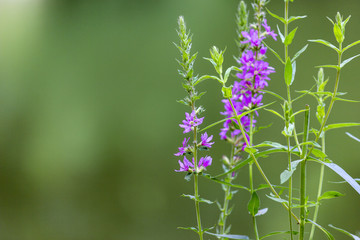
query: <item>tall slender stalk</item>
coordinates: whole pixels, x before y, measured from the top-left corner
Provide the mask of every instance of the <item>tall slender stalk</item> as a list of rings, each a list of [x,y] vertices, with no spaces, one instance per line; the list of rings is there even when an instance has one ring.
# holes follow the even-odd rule
[[[306,143],[303,147],[301,159],[302,159],[301,164],[301,171],[300,176],[301,174],[300,193],[300,206],[301,204],[300,213],[300,238],[298,239],[303,240],[304,238],[305,225],[306,213],[306,165],[307,161],[305,157],[305,156],[307,152],[307,147]],[[310,109],[308,105],[306,105],[305,117],[304,122],[304,129],[303,142],[307,142],[308,140],[310,120],[309,115]]]
[[[319,209],[320,204],[319,203],[319,199],[322,193],[323,182],[324,176],[324,171],[325,167],[323,163],[321,166],[320,172],[320,176],[319,180],[317,198],[317,204],[316,204],[314,213],[313,222],[316,222],[317,220]],[[321,138],[322,142],[321,147],[322,145],[322,152],[325,153],[325,134],[324,132]],[[309,240],[312,240],[315,232],[315,225],[312,225],[310,235]]]
[[[196,216],[197,220],[198,230],[199,239],[202,240],[203,240],[203,232],[201,222],[200,210],[199,201],[198,181],[198,175],[196,172],[194,175],[194,190],[195,202]],[[198,169],[197,154],[197,127],[195,127],[194,130],[194,163],[195,169]],[[195,106],[192,108],[195,109]]]
[[[251,197],[254,192],[253,179],[253,167],[252,169],[253,162],[250,162],[249,165],[249,178],[251,195]],[[253,145],[253,128],[254,112],[250,113],[250,132],[249,136],[250,140],[249,145],[251,148]],[[259,236],[256,219],[256,216],[252,214],[252,219],[255,236],[257,240],[259,240]]]
[[[224,197],[224,201],[223,206],[221,209],[221,213],[219,219],[219,224],[220,228],[219,231],[221,235],[227,234],[226,230],[227,230],[226,222],[229,214],[229,209],[228,211],[229,203],[233,193],[231,191],[231,186],[227,185],[223,185],[225,189]],[[235,148],[235,143],[233,143],[231,148],[231,152],[230,157],[229,167],[233,167],[232,166],[234,162],[234,156]],[[229,183],[231,183],[233,179],[232,173],[228,173],[226,178],[225,181]],[[226,238],[219,238],[222,240],[228,239]]]

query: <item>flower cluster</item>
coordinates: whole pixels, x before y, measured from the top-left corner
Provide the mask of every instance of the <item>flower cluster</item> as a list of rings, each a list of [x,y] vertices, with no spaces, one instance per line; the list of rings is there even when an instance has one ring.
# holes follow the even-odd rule
[[[262,25],[266,31],[262,32],[258,29],[252,28],[247,32],[243,31],[242,34],[245,40],[241,44],[248,44],[247,50],[244,51],[238,62],[240,65],[240,72],[235,75],[241,80],[239,81],[235,81],[233,86],[232,93],[231,103],[227,100],[223,100],[225,111],[220,113],[229,119],[225,121],[220,133],[221,139],[228,139],[227,134],[230,130],[231,138],[234,138],[242,133],[235,125],[239,125],[237,121],[231,118],[235,116],[232,106],[232,104],[239,116],[243,111],[247,111],[258,107],[262,105],[263,92],[262,91],[268,84],[269,79],[269,74],[274,73],[274,68],[270,67],[268,63],[264,61],[267,49],[262,42],[267,36],[271,36],[275,41],[277,36],[267,24],[267,20],[263,19]],[[247,115],[241,117],[241,123],[247,133],[249,132],[251,123],[250,117]],[[253,127],[256,122],[256,120],[252,120]],[[246,144],[242,142],[244,148]]]
[[[213,135],[209,136],[206,132],[201,135],[201,140],[198,144],[194,139],[194,144],[192,147],[189,143],[190,138],[184,138],[183,143],[182,141],[182,146],[178,148],[178,152],[173,155],[178,156],[182,156],[187,154],[192,155],[197,148],[201,150],[207,150],[213,146],[214,142],[211,142]],[[201,172],[206,169],[206,167],[210,166],[212,162],[212,157],[208,156],[200,158],[200,159],[195,170],[196,163],[193,157],[192,162],[190,162],[185,155],[183,161],[179,160],[180,169],[174,171],[179,172]],[[183,123],[178,125],[184,129],[183,134],[196,130],[194,128],[202,124],[204,117],[198,118],[194,109],[190,114],[185,112],[186,119],[181,122]]]

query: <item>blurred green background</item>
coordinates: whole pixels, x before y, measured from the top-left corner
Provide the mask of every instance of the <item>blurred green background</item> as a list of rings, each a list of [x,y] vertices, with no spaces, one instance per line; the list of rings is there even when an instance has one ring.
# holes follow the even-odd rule
[[[180,1],[150,0],[0,0],[0,238],[6,240],[79,240],[196,239],[195,233],[176,229],[177,227],[195,225],[193,201],[179,197],[183,193],[192,194],[192,184],[184,181],[183,175],[173,172],[178,167],[177,160],[173,155],[183,138],[182,131],[178,126],[188,109],[175,102],[184,96],[176,60],[180,54],[171,42],[179,42],[176,33],[178,15],[183,15],[193,34],[193,49],[200,53],[195,65],[196,74],[214,73],[212,67],[201,57],[208,57],[210,46],[227,47],[224,66],[236,64],[232,56],[236,54],[234,17],[238,0],[186,0]],[[291,55],[306,44],[307,39],[323,38],[333,42],[332,27],[326,16],[334,17],[337,11],[352,17],[347,27],[346,45],[360,38],[360,1],[298,0],[290,6],[290,15],[309,15],[306,19],[291,24],[291,28],[299,26],[296,39],[290,48]],[[337,175],[327,170],[325,190],[335,190],[345,193],[345,197],[325,202],[320,209],[319,223],[326,226],[330,223],[354,233],[360,230],[360,196],[347,184],[332,184],[327,181],[342,181]],[[360,177],[359,144],[346,136],[345,130],[360,138],[360,127],[343,130],[333,130],[327,134],[327,154],[354,177]],[[310,44],[308,50],[297,62],[297,76],[293,89],[307,89],[314,84],[313,77],[316,73],[315,65],[336,63],[336,54],[323,46]],[[262,195],[262,207],[270,207],[269,212],[258,219],[261,234],[288,228],[287,214],[282,207]],[[205,125],[220,119],[222,106],[219,83],[209,81],[199,87],[207,91],[200,103],[207,109]],[[235,197],[236,207],[230,218],[234,234],[252,234],[250,217],[245,210],[249,195],[241,191]],[[344,69],[339,91],[348,92],[347,98],[359,99],[359,60],[355,60]],[[269,140],[286,142],[280,132],[284,125],[270,113],[262,112],[258,125],[274,125],[256,135],[255,142]],[[360,122],[359,104],[336,102],[330,122]],[[279,174],[288,166],[283,154],[261,160],[261,164],[273,183],[279,185]],[[219,158],[230,149],[227,144],[219,140],[217,127],[210,131],[217,142],[210,153],[214,160],[208,171],[215,174],[221,171]],[[269,52],[268,60],[278,71],[272,78],[269,89],[285,95],[281,66]],[[221,187],[201,178],[199,194],[211,200],[222,199]],[[201,208],[204,226],[212,226],[217,222],[218,212],[216,205],[205,205]],[[309,167],[309,195],[314,200],[318,176],[319,166],[311,163]],[[280,16],[283,12],[283,1],[273,0],[267,7]],[[315,101],[309,97],[295,105],[300,110],[306,102],[311,102],[314,127],[318,125],[314,117]],[[247,168],[240,171],[240,181],[247,185]],[[327,70],[326,75],[330,77],[329,87],[333,87],[335,71]],[[269,40],[269,44],[282,53],[280,43]],[[360,52],[360,47],[353,47],[354,53],[347,52],[345,58]],[[269,17],[269,24],[274,28],[278,22]],[[262,178],[256,173],[257,184],[263,183]],[[275,101],[271,96],[266,96],[264,102]],[[335,232],[336,239],[347,239]],[[326,239],[318,231],[317,239]],[[279,109],[279,103],[273,107]]]

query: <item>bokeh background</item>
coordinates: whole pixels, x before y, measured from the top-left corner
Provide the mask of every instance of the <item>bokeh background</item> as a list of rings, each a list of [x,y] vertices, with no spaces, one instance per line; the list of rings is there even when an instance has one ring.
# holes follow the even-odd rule
[[[214,73],[212,66],[201,57],[208,57],[210,46],[226,47],[225,66],[236,64],[232,56],[236,54],[234,16],[238,0],[185,0],[181,1],[153,0],[0,0],[0,238],[6,240],[79,240],[196,239],[195,233],[177,229],[177,227],[195,225],[193,201],[179,197],[183,193],[192,194],[192,184],[184,181],[183,175],[173,172],[178,167],[177,160],[173,155],[183,138],[179,124],[188,110],[176,101],[184,96],[176,61],[179,55],[172,42],[177,42],[176,28],[178,15],[183,15],[193,34],[193,49],[200,53],[195,65],[196,74]],[[346,44],[360,39],[360,1],[298,0],[291,4],[290,15],[309,15],[306,19],[291,24],[291,28],[300,26],[289,54],[293,54],[311,39],[322,38],[334,42],[331,25],[325,16],[334,17],[337,11],[352,16],[347,28]],[[331,224],[344,228],[353,233],[360,231],[360,197],[348,184],[334,184],[327,181],[342,181],[334,172],[326,170],[325,190],[338,190],[346,196],[324,202],[320,210],[319,223],[324,226]],[[330,158],[340,165],[354,177],[360,177],[359,144],[344,134],[346,130],[360,138],[360,128],[332,130],[327,135],[327,152]],[[307,89],[314,84],[315,65],[336,63],[336,53],[320,45],[310,44],[307,52],[298,59],[297,74],[293,89]],[[287,214],[282,207],[262,195],[262,207],[271,207],[266,215],[258,218],[261,234],[287,229]],[[205,124],[219,120],[222,107],[219,84],[209,80],[199,88],[208,92],[201,98],[201,104],[207,109]],[[234,196],[235,209],[230,218],[234,234],[252,234],[251,222],[246,207],[249,196],[241,192]],[[360,100],[359,60],[354,60],[343,70],[340,91],[348,93],[347,98]],[[260,112],[259,125],[273,124],[271,128],[263,130],[254,139],[258,143],[266,139],[281,142],[286,141],[281,134],[283,124],[270,113]],[[360,121],[360,104],[337,102],[328,123]],[[273,184],[279,184],[279,175],[287,166],[284,155],[276,155],[260,161]],[[210,130],[216,141],[211,153],[215,161],[208,171],[215,174],[221,172],[220,157],[229,150],[228,145],[218,139],[218,127]],[[272,75],[270,90],[285,94],[281,66],[269,52],[268,60],[279,72]],[[200,192],[203,197],[213,200],[222,199],[221,187],[201,178]],[[217,222],[218,212],[216,205],[205,205],[201,207],[204,226],[212,226]],[[309,167],[309,196],[314,199],[318,176],[319,166],[311,163]],[[308,97],[296,104],[296,109],[301,109],[307,101],[312,105],[313,126],[318,126],[314,116],[316,101]],[[267,7],[276,13],[283,14],[283,1],[273,0]],[[247,185],[247,168],[239,172],[239,181]],[[325,70],[330,79],[329,87],[333,87],[335,71]],[[268,40],[269,45],[283,53],[280,43]],[[352,52],[346,52],[346,58],[360,52],[360,47],[354,47]],[[269,17],[269,24],[274,28],[278,22]],[[265,102],[275,101],[271,96],[265,96]],[[316,239],[326,239],[318,231]],[[256,173],[257,184],[264,182]],[[339,239],[346,239],[345,235],[334,234]],[[280,104],[275,104],[274,109],[280,109]]]

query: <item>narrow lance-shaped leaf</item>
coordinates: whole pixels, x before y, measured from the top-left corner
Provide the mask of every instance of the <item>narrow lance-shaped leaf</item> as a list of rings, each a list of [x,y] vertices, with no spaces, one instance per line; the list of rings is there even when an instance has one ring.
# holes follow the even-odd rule
[[[341,193],[336,191],[328,191],[324,193],[323,192],[322,196],[320,196],[318,200],[327,199],[337,198],[341,196],[343,196],[345,195]]]
[[[344,52],[350,48],[358,44],[360,44],[360,40],[357,41],[345,47],[345,48],[341,51]]]
[[[307,50],[308,45],[309,44],[306,45],[295,54],[292,60],[293,63],[304,51],[305,53],[306,48]]]
[[[315,222],[309,219],[306,219],[306,222],[309,223],[313,224],[314,225],[324,232],[328,239],[331,240],[335,240],[335,239],[331,233],[329,232],[324,228]]]
[[[286,23],[285,19],[271,12],[267,9],[266,9],[271,16],[279,20],[280,21],[285,24]]]
[[[342,101],[347,102],[356,103],[360,102],[360,101],[347,99],[342,98],[338,97],[335,97],[334,100],[338,101]]]
[[[356,181],[356,180],[351,177],[346,171],[336,164],[334,163],[329,163],[321,161],[317,159],[308,159],[322,164],[323,164],[331,169],[344,179],[348,184],[353,187],[353,188],[360,196],[360,186]]]
[[[266,214],[268,210],[268,208],[262,208],[264,209],[259,209],[256,215],[254,216],[260,216]]]
[[[290,45],[292,42],[295,36],[297,29],[296,27],[295,29],[290,32],[286,37],[284,41],[284,45]]]
[[[272,232],[261,237],[260,240],[261,240],[268,237],[275,235],[284,234],[290,234],[291,232],[291,231],[275,231],[277,232]],[[296,235],[300,232],[292,231],[292,232],[293,236],[294,235]]]
[[[337,52],[339,53],[340,51],[339,49],[329,42],[321,39],[317,39],[313,40],[308,40],[308,41],[322,44],[329,47],[333,49]]]
[[[249,240],[249,237],[245,235],[241,235],[225,234],[217,234],[205,231],[204,233],[214,236],[218,237],[219,238],[235,239],[245,239]]]
[[[330,124],[326,126],[325,125],[324,131],[327,131],[333,129],[348,127],[356,126],[360,126],[360,123],[338,123],[336,124]]]
[[[353,139],[359,142],[360,142],[360,139],[354,136],[348,132],[346,132],[347,135]]]
[[[250,200],[248,204],[248,210],[251,215],[254,216],[258,213],[259,208],[260,204],[260,200],[256,192],[253,192],[253,193]]]
[[[195,196],[191,195],[183,194],[180,196],[185,197],[190,198],[190,199],[195,201],[202,202],[209,204],[213,204],[214,202],[211,201],[206,199],[200,198],[197,200],[196,200]]]
[[[296,69],[296,61],[293,61],[292,64],[292,77],[290,85],[292,85],[292,83],[293,83],[295,79]]]
[[[333,68],[337,70],[340,70],[340,67],[336,65],[319,65],[321,66],[316,66],[316,68]]]
[[[270,47],[265,43],[264,44],[267,48],[268,49],[277,57],[282,64],[286,64],[285,63],[277,52]]]
[[[269,109],[265,109],[265,110],[270,112],[281,118],[281,119],[285,120],[285,118],[277,112],[275,110]]]
[[[277,27],[278,33],[282,42],[284,43],[285,39],[284,35],[282,34],[277,24]]]
[[[354,59],[360,56],[360,54],[356,55],[343,61],[340,66],[340,68],[342,68],[348,63]]]
[[[293,16],[288,19],[288,23],[290,23],[296,20],[305,18],[308,16],[305,15],[303,16]]]
[[[292,64],[290,58],[288,58],[286,62],[285,67],[284,76],[286,85],[289,86],[291,85],[292,77]]]
[[[338,231],[343,233],[350,237],[351,237],[355,240],[360,240],[360,237],[357,236],[352,234],[345,230],[334,226],[330,224],[329,223],[329,227],[334,228],[332,229],[338,230]]]
[[[303,160],[298,160],[291,162],[290,170],[287,169],[282,172],[280,176],[280,183],[282,184],[286,182],[292,175],[295,171],[297,167],[297,165]]]

